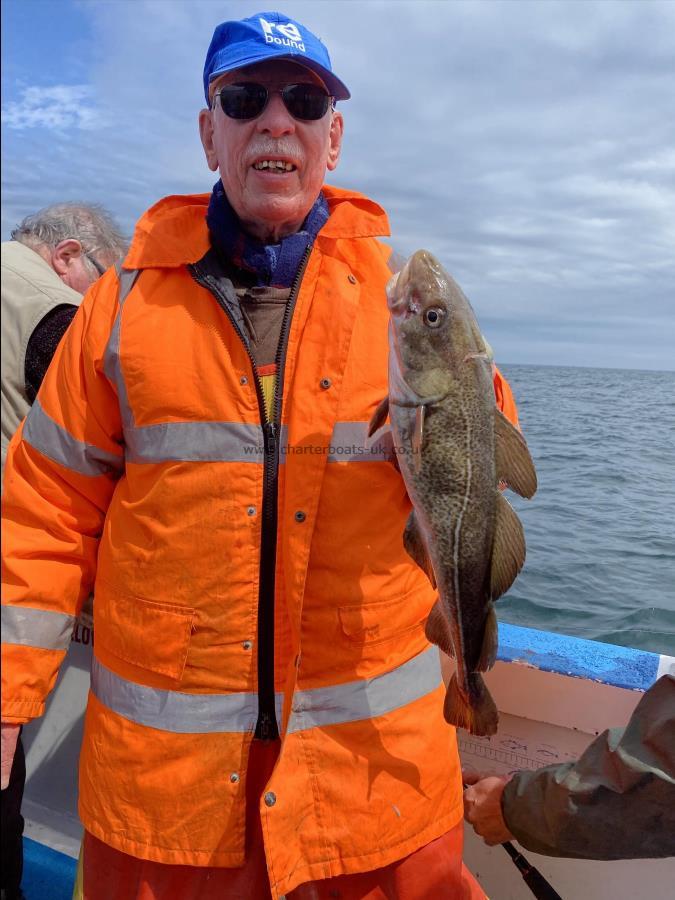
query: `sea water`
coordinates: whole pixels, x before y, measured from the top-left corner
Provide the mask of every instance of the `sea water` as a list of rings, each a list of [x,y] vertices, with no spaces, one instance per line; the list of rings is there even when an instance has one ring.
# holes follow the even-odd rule
[[[526,502],[508,490],[507,495],[523,522],[527,546],[526,565],[510,591],[497,604],[498,617],[503,621],[663,653],[675,655],[675,372],[513,365],[500,365],[516,396],[522,427],[537,470],[539,486],[535,498]]]

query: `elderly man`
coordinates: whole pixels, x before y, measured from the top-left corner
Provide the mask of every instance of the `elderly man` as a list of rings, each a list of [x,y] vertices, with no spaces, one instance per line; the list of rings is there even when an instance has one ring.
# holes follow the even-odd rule
[[[46,208],[26,218],[12,233],[11,240],[2,244],[1,334],[2,462],[3,476],[7,448],[11,438],[33,402],[57,346],[74,315],[85,291],[125,250],[124,240],[109,215],[98,206],[64,203]],[[2,900],[19,897],[22,868],[22,841],[23,821],[20,812],[25,776],[24,750],[19,743],[11,768],[2,772]],[[17,728],[9,736],[13,747]],[[6,762],[10,763],[10,754],[6,753]]]
[[[384,210],[363,195],[323,185],[324,174],[338,164],[344,121],[334,102],[349,98],[322,43],[303,26],[274,12],[217,27],[207,54],[200,131],[208,165],[221,174],[211,196],[166,197],[141,218],[121,275],[111,272],[89,293],[10,455],[5,651],[11,675],[3,696],[3,720],[16,723],[40,714],[65,649],[67,628],[95,579],[95,656],[80,767],[80,812],[85,828],[84,897],[151,898],[461,897],[467,888],[462,873],[462,791],[455,731],[445,724],[438,653],[424,638],[424,622],[436,597],[426,577],[406,556],[401,537],[411,507],[384,440],[366,441],[370,416],[387,389],[388,249],[376,239],[389,232]],[[500,404],[514,413],[507,384],[497,376]]]
[[[11,233],[11,240],[2,243],[2,463],[3,471],[9,442],[34,399],[57,346],[89,286],[125,253],[126,243],[110,215],[99,206],[73,203],[61,203],[46,208],[25,218]]]

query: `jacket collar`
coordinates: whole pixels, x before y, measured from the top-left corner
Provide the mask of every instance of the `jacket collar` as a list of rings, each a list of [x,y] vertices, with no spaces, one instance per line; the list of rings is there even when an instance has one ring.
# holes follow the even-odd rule
[[[125,268],[134,269],[162,267],[177,267],[196,262],[206,254],[210,247],[206,218],[210,194],[172,195],[164,198],[149,209],[139,220],[127,255],[123,264]],[[328,202],[330,214],[329,219],[319,233],[318,239],[331,239],[389,236],[389,223],[385,212],[379,205],[360,193],[325,185],[322,189]]]
[[[63,282],[53,268],[42,258],[38,252],[16,240],[2,242],[2,266],[19,274],[23,280],[61,304],[80,305],[83,296]]]

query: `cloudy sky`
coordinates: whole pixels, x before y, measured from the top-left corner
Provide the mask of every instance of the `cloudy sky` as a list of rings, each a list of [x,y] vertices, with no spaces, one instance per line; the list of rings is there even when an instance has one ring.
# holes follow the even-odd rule
[[[655,0],[548,0],[472,0],[455,2],[324,0],[290,2],[278,7],[316,32],[329,46],[335,71],[350,87],[353,99],[344,104],[346,134],[342,160],[330,181],[368,193],[389,211],[395,247],[406,254],[422,246],[434,251],[471,297],[484,331],[502,362],[675,369],[675,2]],[[204,161],[197,131],[204,54],[216,23],[260,11],[254,3],[189,0],[3,0],[2,191],[2,239],[24,215],[59,199],[80,199],[104,203],[129,234],[142,211],[164,194],[208,191],[214,180]]]

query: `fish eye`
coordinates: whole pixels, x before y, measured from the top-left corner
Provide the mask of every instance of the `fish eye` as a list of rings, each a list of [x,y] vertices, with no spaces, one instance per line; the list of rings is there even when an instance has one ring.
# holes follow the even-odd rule
[[[423,318],[426,325],[432,328],[437,328],[440,326],[445,315],[445,310],[439,307],[431,307],[425,311]]]

